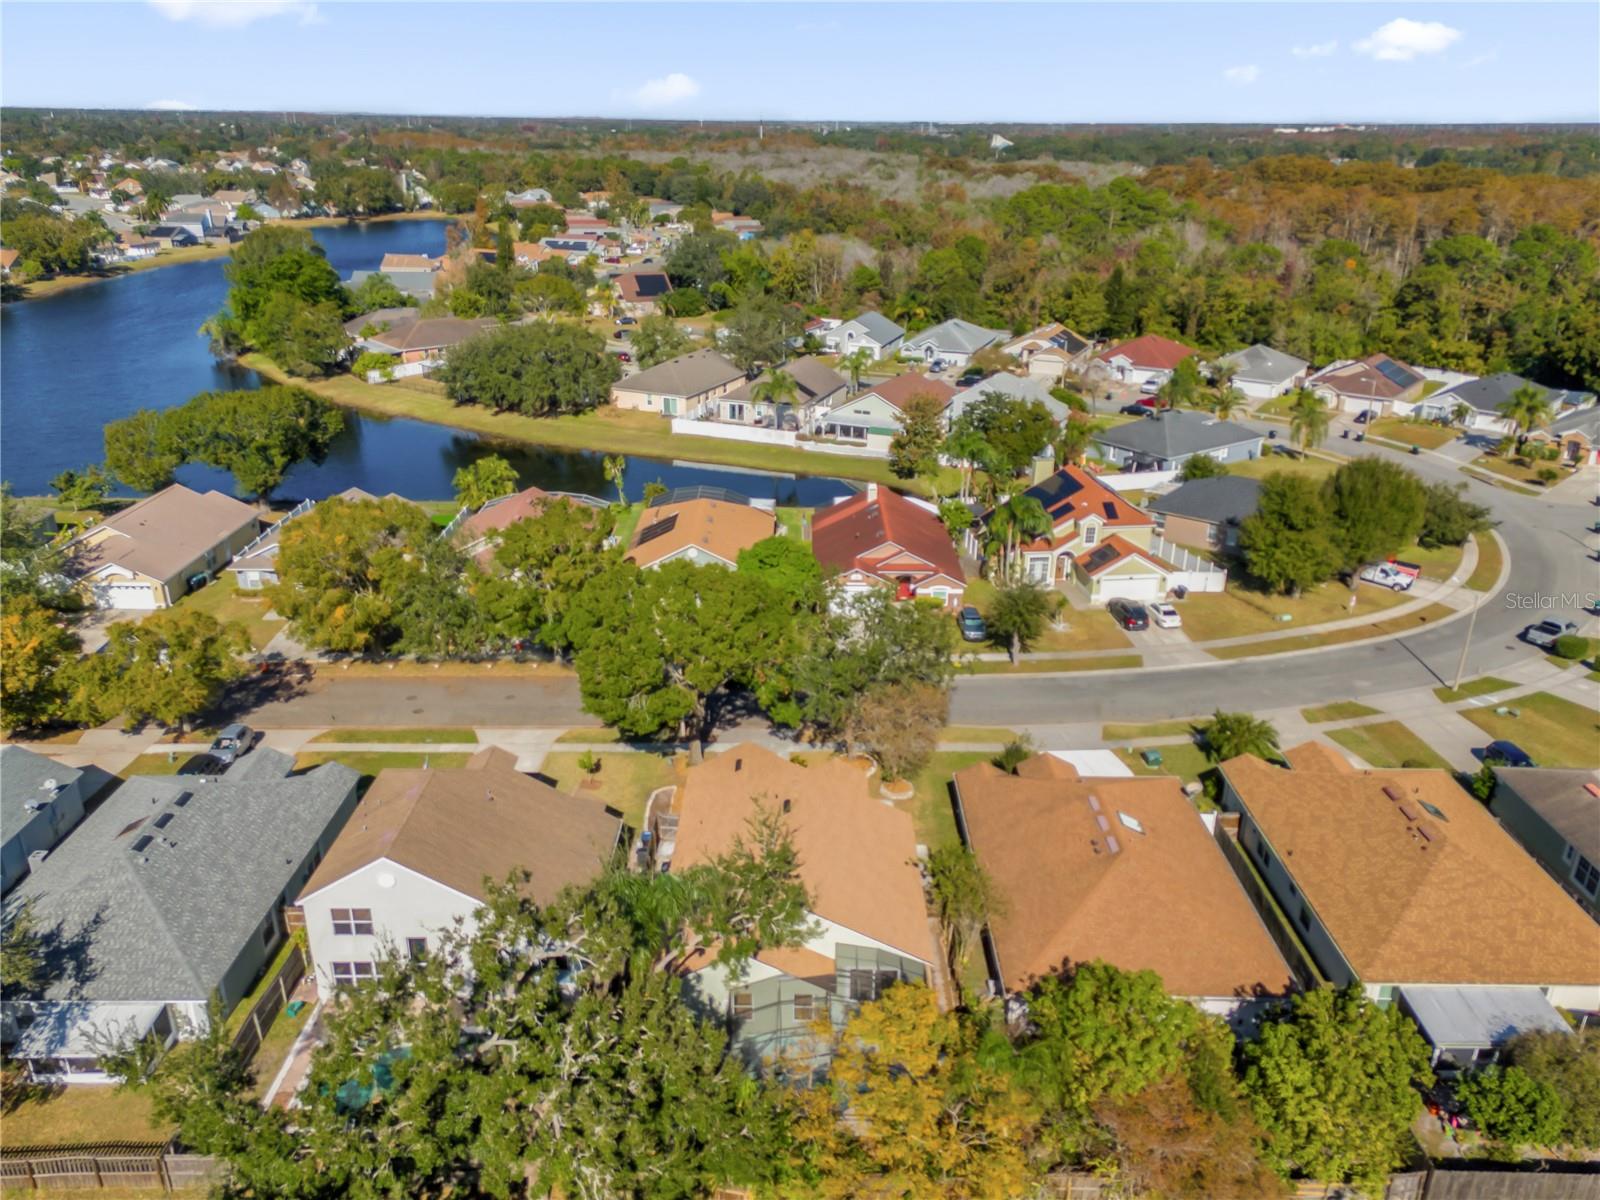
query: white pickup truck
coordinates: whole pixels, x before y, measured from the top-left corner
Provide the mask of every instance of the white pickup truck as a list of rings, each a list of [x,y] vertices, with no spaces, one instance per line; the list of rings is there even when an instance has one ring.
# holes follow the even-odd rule
[[[1420,568],[1412,564],[1390,561],[1369,566],[1360,572],[1359,577],[1362,581],[1389,588],[1395,591],[1405,591],[1411,588],[1420,574]]]

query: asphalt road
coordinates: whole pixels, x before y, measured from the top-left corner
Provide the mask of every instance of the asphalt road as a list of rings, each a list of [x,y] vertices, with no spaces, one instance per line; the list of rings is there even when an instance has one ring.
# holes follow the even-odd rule
[[[598,724],[593,717],[583,712],[576,681],[569,676],[545,680],[516,677],[491,679],[475,676],[428,679],[414,676],[339,678],[337,669],[330,669],[303,683],[275,682],[251,694],[233,696],[236,709],[257,728],[385,727],[392,726],[560,728]]]

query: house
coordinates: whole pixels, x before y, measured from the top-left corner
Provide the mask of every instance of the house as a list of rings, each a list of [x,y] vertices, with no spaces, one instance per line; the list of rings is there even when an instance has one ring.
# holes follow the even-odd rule
[[[644,269],[626,272],[618,276],[615,281],[620,309],[627,314],[637,316],[649,315],[658,311],[662,299],[672,291],[670,281],[665,271]]]
[[[539,242],[524,242],[518,241],[513,243],[513,257],[517,265],[535,270],[542,262],[556,256],[556,251]]]
[[[113,184],[111,190],[115,192],[121,192],[131,197],[137,197],[143,195],[144,189],[140,181],[128,175]]]
[[[762,223],[753,217],[737,215],[730,212],[712,211],[712,226],[718,230],[735,234],[739,240],[749,240],[760,234],[763,229]]]
[[[1502,372],[1490,376],[1465,380],[1408,403],[1396,402],[1393,407],[1395,414],[1458,424],[1471,433],[1480,433],[1497,438],[1514,435],[1517,431],[1516,425],[1502,414],[1501,409],[1520,388],[1531,388],[1545,398],[1553,417],[1571,407],[1578,408],[1593,402],[1594,397],[1587,393],[1547,388],[1509,372]],[[1465,407],[1464,419],[1457,419],[1457,413]]]
[[[1224,463],[1253,460],[1261,453],[1263,435],[1246,427],[1194,410],[1167,409],[1153,412],[1148,417],[1097,431],[1093,436],[1093,443],[1108,462],[1138,470],[1178,470],[1192,457],[1202,454]]]
[[[466,553],[485,563],[491,559],[499,541],[498,534],[516,522],[537,517],[553,502],[564,500],[574,504],[599,509],[608,507],[607,503],[593,496],[563,492],[548,492],[537,487],[529,488],[491,500],[461,522],[454,532],[455,540]]]
[[[591,212],[608,205],[610,200],[610,191],[602,190],[583,192],[579,193],[580,199]]]
[[[1570,466],[1600,465],[1600,408],[1591,402],[1585,407],[1570,410],[1557,418],[1546,428],[1534,430],[1527,439],[1532,445],[1553,445],[1557,447],[1559,461]]]
[[[404,363],[441,363],[451,347],[489,330],[498,328],[500,323],[494,318],[421,317],[416,309],[390,309],[354,318],[345,323],[345,329],[362,349],[394,355]]]
[[[753,507],[748,499],[720,488],[690,487],[677,489],[657,498],[644,509],[624,557],[644,569],[658,567],[667,562],[681,560],[697,565],[716,564],[733,570],[741,551],[781,532],[773,512]]]
[[[963,367],[979,350],[1002,343],[1008,336],[1008,331],[988,329],[958,318],[948,320],[904,339],[901,349],[902,356],[917,358],[929,363],[941,360],[950,367]]]
[[[514,209],[526,208],[538,205],[549,205],[554,203],[553,195],[545,188],[532,187],[514,193],[506,192],[506,202]]]
[[[646,198],[641,201],[647,206],[649,220],[653,222],[662,217],[670,219],[676,218],[685,206],[680,203],[658,198]]]
[[[384,254],[377,271],[387,274],[398,271],[438,271],[442,265],[442,258],[434,257],[424,254],[389,252]]]
[[[1309,366],[1307,361],[1259,343],[1223,356],[1218,361],[1233,367],[1232,385],[1247,398],[1254,401],[1268,400],[1294,390],[1304,384]]]
[[[236,585],[240,590],[258,590],[276,585],[279,581],[276,564],[284,527],[314,507],[316,503],[307,499],[237,552],[225,570],[234,574]],[[379,499],[357,487],[351,487],[329,498],[350,502],[373,501]],[[400,499],[392,494],[388,498]]]
[[[945,411],[946,424],[951,425],[974,404],[987,396],[998,396],[1028,402],[1037,402],[1047,409],[1054,420],[1062,424],[1071,418],[1072,409],[1051,395],[1049,382],[1037,376],[1018,376],[1007,373],[996,373],[956,393]]]
[[[1093,343],[1059,323],[1051,323],[1016,338],[1002,347],[1004,352],[1019,360],[1025,367],[1029,377],[1039,379],[1051,384],[1057,383],[1067,371],[1081,368],[1087,361]]]
[[[9,276],[13,268],[19,260],[20,254],[18,249],[11,247],[0,247],[0,274]]]
[[[847,380],[818,358],[806,357],[789,361],[780,368],[796,382],[796,391],[792,399],[775,403],[757,397],[758,390],[771,373],[766,371],[758,379],[743,383],[735,389],[708,403],[706,410],[710,419],[777,429],[812,429],[833,406],[844,399],[848,386]]]
[[[1240,526],[1258,509],[1261,481],[1249,477],[1226,475],[1189,481],[1166,494],[1148,498],[1144,505],[1155,521],[1156,532],[1167,542],[1200,550],[1234,552],[1238,549]]]
[[[435,267],[424,268],[371,270],[355,270],[343,286],[353,291],[360,288],[371,276],[382,274],[397,289],[407,297],[420,302],[433,298],[439,281],[439,269]]]
[[[813,552],[827,573],[834,576],[846,594],[858,594],[880,587],[893,587],[900,598],[931,597],[947,608],[959,608],[966,583],[958,552],[939,514],[923,504],[870,482],[864,490],[814,512],[811,524]]]
[[[1305,385],[1327,405],[1336,411],[1352,414],[1366,412],[1375,417],[1390,415],[1397,403],[1406,404],[1421,397],[1427,382],[1420,373],[1385,354],[1378,353],[1361,360],[1340,360],[1311,375]]]
[[[0,746],[0,876],[0,892],[8,891],[28,874],[35,862],[43,862],[53,849],[83,820],[86,797],[85,772],[16,745]]]
[[[701,410],[706,403],[722,396],[744,381],[745,373],[713,350],[703,349],[682,355],[619,380],[611,386],[611,402],[618,408],[655,412],[665,416],[689,416]]]
[[[487,882],[504,883],[515,871],[529,874],[520,890],[541,907],[552,903],[564,888],[593,880],[619,851],[623,826],[621,816],[596,799],[568,794],[517,770],[515,754],[492,745],[477,752],[461,767],[381,770],[297,897],[321,994],[375,977],[377,960],[390,948],[414,958],[438,949],[441,936],[458,929],[471,933],[477,912],[488,899]]]
[[[257,509],[214,490],[200,493],[176,483],[108,517],[71,540],[64,549],[68,572],[86,598],[104,609],[155,609],[168,607],[197,584],[213,578],[260,531]]]
[[[1600,1009],[1600,926],[1512,840],[1486,808],[1441,770],[1358,770],[1325,746],[1312,744],[1288,750],[1289,768],[1244,755],[1221,763],[1223,810],[1238,815],[1238,847],[1250,856],[1274,899],[1326,979],[1337,986],[1356,984],[1378,1004],[1398,1003],[1415,1018],[1434,1051],[1434,1068],[1450,1072],[1493,1060],[1506,1040],[1521,1030],[1566,1028],[1554,1008]]]
[[[31,904],[39,928],[52,931],[44,943],[43,982],[33,994],[5,1005],[17,1038],[9,1051],[37,1081],[110,1082],[99,1060],[106,1044],[151,1035],[164,1043],[206,1028],[208,1003],[215,997],[225,1014],[242,999],[270,962],[287,930],[282,911],[329,849],[356,803],[360,775],[345,765],[330,763],[291,777],[292,757],[260,747],[235,762],[223,776],[134,776],[126,781],[17,886],[15,902]]]
[[[1503,826],[1590,914],[1600,921],[1600,770],[1582,769],[1494,767],[1496,785],[1490,809]]]
[[[151,227],[146,234],[147,240],[154,242],[159,249],[175,249],[196,245],[201,239],[187,228],[173,224],[163,223]]]
[[[823,437],[862,444],[870,451],[886,453],[901,427],[904,413],[914,398],[927,397],[937,402],[943,415],[957,390],[946,382],[911,372],[878,383],[869,385],[853,396],[844,398],[819,418],[820,426],[817,431]]]
[[[818,1053],[810,1025],[825,1018],[838,1030],[861,1002],[877,999],[888,986],[903,981],[927,982],[939,948],[929,922],[916,860],[916,838],[910,815],[871,796],[865,771],[842,758],[823,759],[805,767],[752,744],[741,744],[692,767],[666,809],[646,815],[660,869],[676,873],[711,862],[748,834],[750,822],[764,811],[779,817],[791,834],[814,928],[802,947],[762,949],[741,978],[731,977],[710,949],[699,952],[685,968],[685,992],[695,1008],[726,1023],[736,1053],[751,1067],[786,1051]]]
[[[1149,381],[1165,382],[1179,363],[1199,353],[1193,348],[1156,334],[1146,334],[1100,351],[1092,360],[1115,381],[1132,385],[1142,385]]]
[[[957,829],[1005,901],[984,932],[984,951],[994,992],[1012,997],[1086,962],[1101,960],[1126,971],[1152,970],[1160,975],[1168,993],[1242,1025],[1295,984],[1290,971],[1199,812],[1173,777],[1085,776],[1068,761],[1040,753],[1019,765],[1014,775],[985,762],[957,771],[953,780]]]
[[[822,334],[822,343],[829,352],[844,356],[862,348],[868,349],[874,361],[895,354],[900,348],[905,332],[902,327],[876,311],[866,311]]]

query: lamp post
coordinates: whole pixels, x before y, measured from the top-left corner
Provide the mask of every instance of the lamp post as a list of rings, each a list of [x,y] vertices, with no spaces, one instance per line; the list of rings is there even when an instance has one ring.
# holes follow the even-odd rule
[[[1476,618],[1480,603],[1474,603],[1469,616],[1469,623],[1452,685],[1452,690],[1459,690],[1472,640]]]

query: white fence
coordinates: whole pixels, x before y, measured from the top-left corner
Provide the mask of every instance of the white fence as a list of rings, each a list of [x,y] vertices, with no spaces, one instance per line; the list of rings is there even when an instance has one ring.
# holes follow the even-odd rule
[[[372,370],[367,372],[365,378],[368,383],[379,384],[397,379],[425,375],[444,365],[442,360],[435,361],[421,361],[409,363],[399,363],[383,370]]]
[[[1190,592],[1223,592],[1229,575],[1226,569],[1182,546],[1157,537],[1152,537],[1151,552],[1178,569],[1167,580],[1168,589],[1183,586]]]
[[[781,430],[697,420],[691,418],[673,417],[672,422],[672,433],[752,443],[793,447],[797,445],[798,434],[793,431]]]
[[[1099,482],[1116,492],[1143,491],[1170,483],[1177,479],[1179,471],[1175,469],[1166,470],[1120,473],[1110,472],[1096,476]]]

